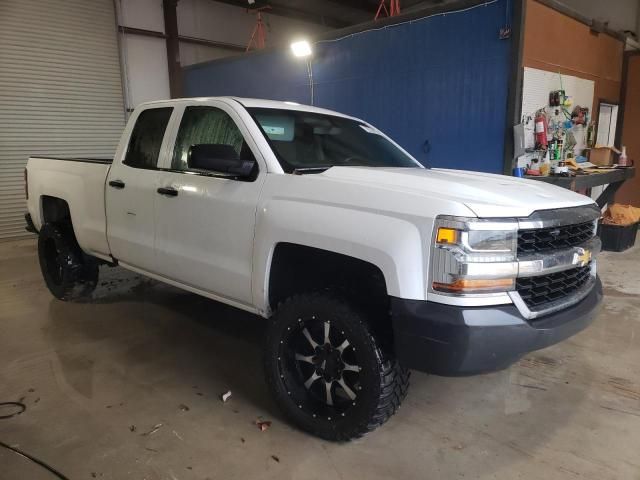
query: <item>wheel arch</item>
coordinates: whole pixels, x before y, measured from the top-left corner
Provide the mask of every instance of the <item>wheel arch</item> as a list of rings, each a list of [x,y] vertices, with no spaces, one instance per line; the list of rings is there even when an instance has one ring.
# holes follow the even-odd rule
[[[46,195],[40,195],[40,216],[42,224],[49,223],[55,223],[68,222],[72,224],[70,207],[67,201],[58,197]]]
[[[374,263],[352,256],[328,250],[301,244],[286,242],[279,242],[274,247],[268,270],[266,296],[268,304],[271,310],[275,310],[277,305],[292,295],[330,288],[339,289],[346,293],[350,291],[359,293],[366,288],[372,295],[388,297],[387,283],[383,271]]]

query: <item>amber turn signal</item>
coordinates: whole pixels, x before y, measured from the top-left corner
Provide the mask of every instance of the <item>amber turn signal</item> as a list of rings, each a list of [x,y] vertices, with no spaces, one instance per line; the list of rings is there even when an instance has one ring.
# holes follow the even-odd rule
[[[445,283],[433,282],[432,286],[434,290],[453,293],[479,293],[499,291],[507,291],[513,289],[514,285],[514,279],[510,278],[505,279],[458,279],[451,283]]]
[[[437,237],[436,239],[437,243],[448,244],[454,244],[458,243],[459,237],[459,230],[453,229],[454,228],[439,227],[437,233]]]

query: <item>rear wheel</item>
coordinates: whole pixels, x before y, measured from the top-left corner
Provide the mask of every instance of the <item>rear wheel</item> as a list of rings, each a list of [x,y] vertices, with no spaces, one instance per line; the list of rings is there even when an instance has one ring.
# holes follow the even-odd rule
[[[283,303],[270,321],[266,339],[265,360],[267,381],[271,392],[287,417],[300,428],[328,440],[345,441],[359,437],[381,425],[393,415],[406,395],[409,382],[409,372],[398,364],[391,354],[381,347],[373,335],[362,314],[342,299],[327,293],[296,295]]]
[[[96,259],[83,253],[76,241],[71,228],[63,224],[56,224],[48,223],[43,225],[39,233],[38,248],[40,266],[45,283],[53,295],[60,300],[73,300],[88,296],[95,289],[98,279],[98,263]]]

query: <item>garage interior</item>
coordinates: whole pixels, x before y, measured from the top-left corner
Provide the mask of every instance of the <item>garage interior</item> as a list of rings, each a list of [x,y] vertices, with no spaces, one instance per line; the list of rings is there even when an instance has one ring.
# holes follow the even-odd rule
[[[43,479],[386,478],[537,478],[640,479],[640,349],[634,333],[640,321],[640,248],[634,245],[639,220],[620,224],[614,205],[626,213],[640,207],[640,182],[632,165],[640,155],[640,1],[518,0],[249,0],[1,0],[0,11],[0,479]],[[412,371],[410,392],[399,411],[379,430],[350,443],[327,442],[299,430],[286,420],[266,388],[261,358],[266,322],[260,317],[110,265],[100,265],[100,282],[90,297],[78,302],[60,302],[47,289],[39,268],[37,235],[26,230],[24,172],[29,156],[112,158],[129,117],[144,101],[226,95],[290,101],[331,109],[371,121],[425,166],[521,176],[573,190],[591,197],[604,212],[599,236],[609,244],[597,259],[604,292],[603,307],[590,327],[557,345],[530,353],[505,371],[454,379]],[[543,115],[548,128],[569,122],[575,146],[545,138],[544,154],[538,147],[536,122]],[[290,43],[303,40],[313,46],[312,60],[291,55]],[[549,153],[570,170],[544,176]],[[549,94],[562,92],[559,105]]]

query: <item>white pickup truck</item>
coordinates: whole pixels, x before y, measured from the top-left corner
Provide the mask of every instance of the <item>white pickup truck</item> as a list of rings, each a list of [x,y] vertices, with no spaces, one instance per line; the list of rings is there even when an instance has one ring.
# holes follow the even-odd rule
[[[350,440],[376,428],[392,416],[407,393],[410,368],[441,375],[468,375],[504,369],[525,354],[563,340],[589,325],[603,296],[594,261],[601,244],[595,233],[600,211],[590,198],[544,183],[483,173],[426,168],[368,122],[334,112],[288,102],[223,97],[173,100],[143,104],[133,112],[113,159],[30,158],[27,166],[28,228],[39,233],[39,258],[45,282],[53,295],[64,301],[90,295],[97,282],[100,263],[115,264],[178,287],[269,318],[263,359],[268,387],[289,419],[301,428],[327,439]]]

